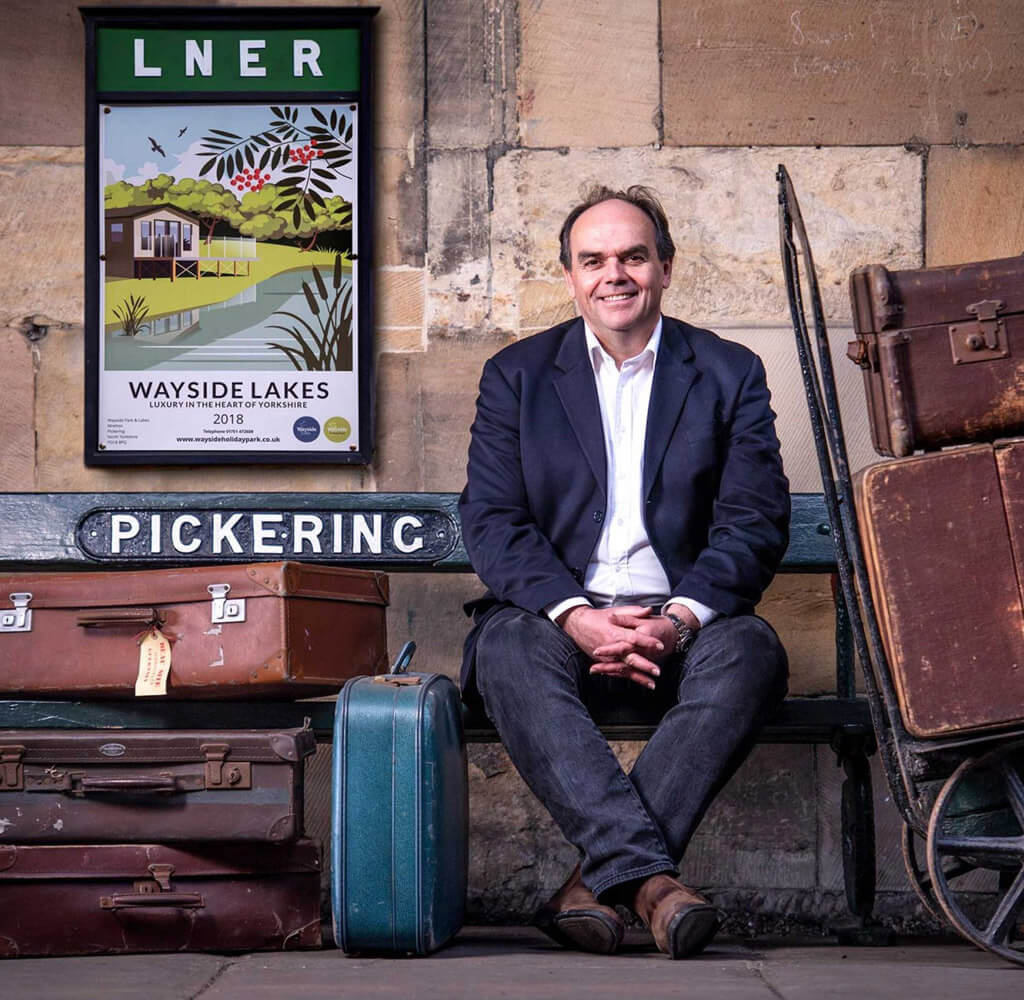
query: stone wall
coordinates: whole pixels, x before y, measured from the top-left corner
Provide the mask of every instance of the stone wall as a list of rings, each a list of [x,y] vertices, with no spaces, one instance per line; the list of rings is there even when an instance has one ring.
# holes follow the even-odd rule
[[[448,490],[461,488],[477,378],[483,360],[503,344],[572,315],[557,263],[556,234],[562,216],[583,183],[651,183],[666,203],[679,249],[668,310],[753,346],[766,360],[789,476],[796,491],[820,488],[779,265],[774,170],[781,161],[793,177],[814,251],[833,339],[853,465],[872,461],[857,370],[843,358],[851,324],[844,279],[853,266],[874,261],[898,268],[1016,254],[1024,236],[1019,192],[1024,181],[1024,107],[1020,69],[1024,10],[997,0],[811,0],[787,5],[753,0],[382,0],[376,30],[375,134],[378,448],[372,465],[358,468],[86,468],[83,463],[83,33],[75,2],[6,1],[0,48],[0,335],[7,361],[0,368],[0,418],[6,434],[0,467],[1,490]],[[839,774],[828,749],[760,747],[709,815],[686,861],[687,876],[759,916],[786,916],[820,923],[841,911],[838,815]],[[572,857],[497,747],[472,749],[472,912],[477,919],[522,917],[560,880]],[[479,586],[472,577],[396,576],[389,626],[392,644],[417,639],[419,667],[454,673],[465,624],[459,605]],[[777,625],[792,654],[794,692],[827,689],[833,669],[827,581],[785,576],[774,585],[761,611]],[[910,912],[884,776],[878,773],[880,883],[893,914]]]

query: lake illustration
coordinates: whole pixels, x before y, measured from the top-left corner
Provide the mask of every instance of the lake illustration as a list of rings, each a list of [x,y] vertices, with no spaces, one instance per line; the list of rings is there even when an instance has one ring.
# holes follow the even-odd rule
[[[311,269],[280,273],[246,288],[229,300],[144,320],[135,336],[128,336],[120,323],[107,325],[104,336],[104,366],[107,371],[182,370],[212,371],[235,370],[261,371],[352,370],[352,285],[350,276],[339,272],[337,288],[334,275]],[[309,349],[311,358],[322,357],[325,363],[307,365],[300,342]],[[334,344],[325,343],[334,333]],[[325,330],[325,320],[334,324]]]

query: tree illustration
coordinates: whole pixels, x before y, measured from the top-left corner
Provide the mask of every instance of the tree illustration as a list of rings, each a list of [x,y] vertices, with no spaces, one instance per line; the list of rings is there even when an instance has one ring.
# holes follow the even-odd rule
[[[225,130],[211,128],[202,140],[201,154],[209,156],[199,171],[200,177],[212,173],[217,181],[226,180],[240,190],[259,191],[270,177],[262,172],[279,170],[285,176],[276,182],[277,198],[273,208],[277,213],[290,213],[292,226],[297,232],[303,224],[303,216],[313,222],[326,208],[327,199],[334,195],[336,182],[347,175],[342,171],[352,160],[351,143],[354,127],[347,112],[333,109],[327,114],[315,107],[308,108],[310,118],[300,123],[300,109],[288,106],[269,108],[270,119],[267,129],[244,136]]]

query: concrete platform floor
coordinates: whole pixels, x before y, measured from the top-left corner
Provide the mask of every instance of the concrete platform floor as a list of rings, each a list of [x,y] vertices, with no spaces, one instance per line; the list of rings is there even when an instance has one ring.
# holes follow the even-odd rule
[[[510,998],[585,998],[591,1000],[652,1000],[671,997],[698,1000],[968,1000],[1019,1000],[1024,994],[1024,969],[957,940],[908,942],[882,947],[842,946],[829,939],[809,941],[717,939],[702,957],[675,963],[660,955],[640,931],[627,939],[624,950],[613,958],[563,951],[531,928],[472,927],[464,929],[449,946],[429,958],[348,957],[336,950],[218,956],[206,954],[141,955],[9,960],[0,964],[0,998],[54,1000],[141,998],[148,1000],[294,1000],[385,998],[408,1000],[494,1000]]]

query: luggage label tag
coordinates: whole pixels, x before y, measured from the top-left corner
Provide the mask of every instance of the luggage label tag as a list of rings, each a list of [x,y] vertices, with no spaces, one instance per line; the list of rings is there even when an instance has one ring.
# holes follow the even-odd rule
[[[171,666],[171,644],[169,639],[160,629],[154,622],[139,642],[140,650],[138,674],[136,680],[134,693],[138,697],[166,695],[168,679]]]

